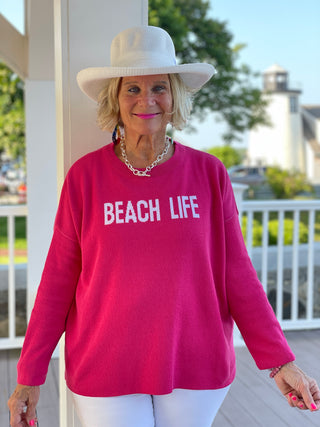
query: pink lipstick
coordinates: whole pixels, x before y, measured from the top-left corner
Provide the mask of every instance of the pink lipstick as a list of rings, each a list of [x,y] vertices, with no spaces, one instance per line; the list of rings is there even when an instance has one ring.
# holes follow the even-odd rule
[[[159,114],[157,113],[154,113],[150,114],[133,114],[136,116],[142,119],[150,119],[155,117]]]

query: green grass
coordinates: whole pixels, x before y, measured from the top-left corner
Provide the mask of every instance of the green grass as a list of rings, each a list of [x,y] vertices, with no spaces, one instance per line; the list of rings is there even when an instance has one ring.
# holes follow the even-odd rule
[[[26,264],[28,260],[27,256],[15,256],[14,259],[14,263],[17,264]],[[8,265],[9,263],[9,258],[6,256],[0,256],[0,265]]]
[[[26,217],[15,217],[15,249],[20,250],[27,250],[26,225]],[[7,225],[7,217],[0,217],[0,264],[8,264],[9,259],[7,253],[8,248]],[[14,259],[16,264],[23,263],[27,263],[27,256],[23,255],[17,254]]]

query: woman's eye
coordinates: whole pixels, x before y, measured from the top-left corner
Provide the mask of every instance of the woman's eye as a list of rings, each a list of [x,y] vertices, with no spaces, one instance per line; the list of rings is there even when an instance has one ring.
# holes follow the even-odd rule
[[[156,94],[159,93],[165,92],[167,89],[167,87],[163,85],[155,85],[157,86],[152,87],[152,92]],[[140,87],[136,86],[133,86],[128,88],[128,92],[132,94],[138,94],[141,92]]]
[[[139,92],[139,88],[137,87],[130,87],[128,90],[128,92],[133,93],[138,93]]]
[[[165,86],[158,85],[154,87],[153,91],[156,92],[161,92],[165,90],[166,89]]]

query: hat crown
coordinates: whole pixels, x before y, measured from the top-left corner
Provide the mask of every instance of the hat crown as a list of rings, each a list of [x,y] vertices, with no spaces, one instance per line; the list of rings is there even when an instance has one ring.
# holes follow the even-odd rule
[[[172,40],[168,33],[164,30],[158,27],[148,26],[137,27],[126,30],[117,35],[113,40],[111,46],[110,58],[112,67],[134,67],[138,68],[149,67],[163,67],[176,65],[175,50]]]
[[[199,90],[216,72],[215,68],[210,64],[202,63],[177,64],[174,45],[170,36],[166,31],[158,27],[148,26],[142,26],[129,29],[123,31],[114,38],[111,44],[110,55],[110,62],[111,66],[103,67],[92,67],[81,70],[77,75],[78,84],[82,91],[92,99],[97,101],[101,92],[106,86],[108,81],[112,78],[116,78],[130,76],[138,76],[164,74],[178,74],[186,86],[192,90]]]

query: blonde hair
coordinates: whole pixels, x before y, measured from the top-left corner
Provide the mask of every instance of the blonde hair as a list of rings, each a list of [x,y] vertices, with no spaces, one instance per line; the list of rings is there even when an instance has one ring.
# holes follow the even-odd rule
[[[112,132],[120,120],[120,111],[118,97],[121,81],[121,77],[117,78],[111,78],[108,82],[106,86],[99,95],[98,100],[97,123],[101,129]],[[192,108],[192,98],[195,91],[187,87],[182,80],[179,74],[168,74],[169,78],[173,102],[173,108],[172,117],[170,122],[172,126],[179,130],[183,129],[187,122],[190,116]]]

